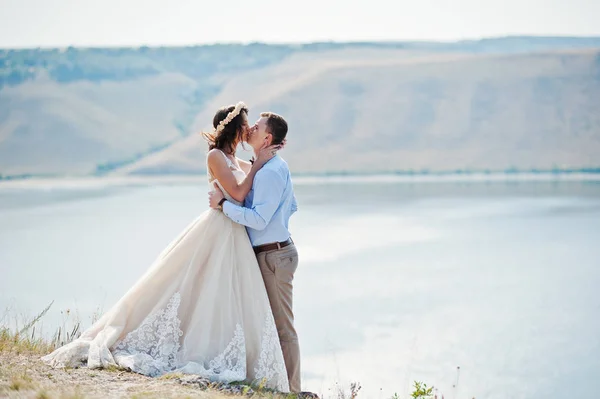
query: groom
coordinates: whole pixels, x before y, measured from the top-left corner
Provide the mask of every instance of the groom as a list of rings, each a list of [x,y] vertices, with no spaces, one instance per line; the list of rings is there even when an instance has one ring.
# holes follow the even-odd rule
[[[289,233],[288,224],[291,215],[298,210],[288,165],[279,155],[275,155],[256,173],[251,190],[245,199],[243,208],[226,200],[218,187],[209,196],[211,208],[221,209],[225,215],[235,222],[246,226],[249,237],[255,252],[264,281],[278,332],[288,376],[291,392],[301,392],[300,369],[300,356],[298,339],[294,324],[292,305],[293,288],[292,283],[298,264],[298,253]],[[247,143],[257,152],[264,146],[281,144],[287,135],[288,125],[284,118],[274,113],[266,112],[260,115],[260,119],[250,128]]]

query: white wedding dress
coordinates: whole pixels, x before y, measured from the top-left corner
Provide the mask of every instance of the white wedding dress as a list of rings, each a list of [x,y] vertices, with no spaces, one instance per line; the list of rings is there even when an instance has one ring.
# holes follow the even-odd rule
[[[283,392],[290,392],[282,351],[264,283],[250,242],[244,226],[234,223],[220,211],[210,209],[199,216],[162,252],[151,267],[116,304],[76,340],[57,349],[41,359],[53,367],[78,367],[86,364],[91,368],[99,368],[111,365],[124,367],[138,373],[150,376],[159,376],[172,371],[197,375],[221,382],[246,381],[255,383],[264,382],[265,386]],[[226,157],[229,167],[239,182],[246,175]],[[231,198],[217,181],[228,200],[240,204]],[[209,185],[215,180],[209,173]]]

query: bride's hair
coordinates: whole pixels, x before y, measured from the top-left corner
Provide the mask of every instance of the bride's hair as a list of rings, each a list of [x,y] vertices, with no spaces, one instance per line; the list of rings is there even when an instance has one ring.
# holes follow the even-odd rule
[[[202,132],[202,136],[206,139],[209,145],[209,151],[216,148],[228,153],[235,153],[236,148],[238,143],[243,140],[243,130],[244,120],[243,113],[247,118],[248,109],[245,105],[241,105],[240,108],[239,113],[223,126],[219,128],[219,124],[227,118],[229,114],[236,109],[236,105],[231,105],[220,108],[216,113],[213,119],[213,124],[214,130],[211,132]]]

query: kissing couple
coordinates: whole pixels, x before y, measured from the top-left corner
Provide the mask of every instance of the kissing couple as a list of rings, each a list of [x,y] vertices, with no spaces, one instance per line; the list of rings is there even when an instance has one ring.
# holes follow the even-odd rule
[[[152,377],[174,372],[198,375],[213,381],[225,382],[242,381],[257,384],[282,392],[301,392],[300,353],[293,312],[293,280],[298,264],[298,252],[288,229],[289,219],[298,210],[288,163],[277,153],[285,144],[289,126],[283,116],[265,111],[251,127],[248,121],[248,107],[242,102],[218,110],[214,116],[212,131],[202,133],[208,144],[207,164],[210,209],[199,215],[170,243],[131,288],[118,300],[116,304],[78,338],[41,358],[52,367],[76,367],[86,365],[90,368],[117,366]],[[255,156],[249,163],[235,156],[236,149],[242,141],[252,146]]]

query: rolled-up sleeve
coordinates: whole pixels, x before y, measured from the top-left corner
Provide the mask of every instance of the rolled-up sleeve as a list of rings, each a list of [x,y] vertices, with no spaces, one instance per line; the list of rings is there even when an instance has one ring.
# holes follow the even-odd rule
[[[227,201],[223,204],[223,211],[225,215],[235,222],[257,230],[261,230],[265,229],[279,206],[281,198],[285,189],[285,182],[281,176],[275,171],[268,169],[263,169],[256,174],[253,184],[254,195],[252,208],[242,207]]]

